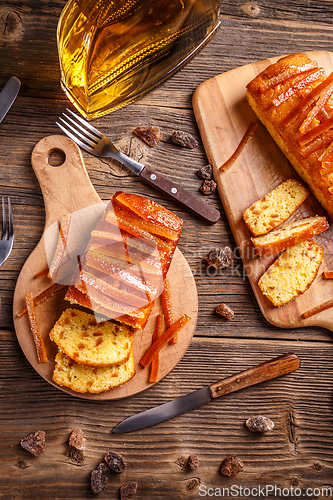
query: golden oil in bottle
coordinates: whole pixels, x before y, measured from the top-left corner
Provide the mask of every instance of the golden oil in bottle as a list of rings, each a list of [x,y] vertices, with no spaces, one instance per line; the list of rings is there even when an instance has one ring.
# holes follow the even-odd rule
[[[91,119],[103,115],[129,103],[160,83],[183,65],[212,36],[219,24],[218,20],[220,0],[69,0],[65,6],[58,23],[58,46],[61,74],[61,83],[65,92],[74,105],[86,118]]]

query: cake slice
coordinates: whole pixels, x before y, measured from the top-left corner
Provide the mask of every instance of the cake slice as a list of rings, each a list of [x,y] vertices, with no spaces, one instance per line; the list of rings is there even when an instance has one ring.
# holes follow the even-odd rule
[[[253,235],[258,236],[267,233],[287,220],[307,198],[309,192],[301,183],[294,179],[288,179],[279,185],[259,200],[254,203],[247,209],[243,212],[243,218],[245,223]]]
[[[118,365],[127,361],[131,353],[133,342],[133,334],[126,325],[118,325],[109,321],[97,323],[94,315],[75,309],[67,308],[62,314],[49,333],[50,337],[66,355],[78,363],[95,367]]]
[[[256,237],[252,237],[251,240],[255,248],[256,255],[260,256],[267,255],[271,256],[281,252],[286,249],[313,237],[314,236],[328,229],[329,225],[326,217],[320,216],[314,216],[295,221],[295,222],[287,224],[272,231],[267,234]]]
[[[315,240],[307,240],[286,250],[267,270],[258,281],[258,285],[264,296],[276,307],[286,304],[298,296],[304,293],[311,285],[316,277],[323,258],[323,248],[319,246]]]
[[[56,363],[52,380],[61,386],[67,387],[76,392],[83,393],[101,393],[115,388],[125,384],[135,376],[135,365],[134,356],[131,351],[129,358],[126,362],[119,365],[108,367],[92,367],[79,364],[74,361],[68,356],[60,350],[55,357]]]

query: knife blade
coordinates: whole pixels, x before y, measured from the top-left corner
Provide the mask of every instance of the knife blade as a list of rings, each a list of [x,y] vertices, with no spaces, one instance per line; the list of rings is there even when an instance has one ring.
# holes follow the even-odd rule
[[[8,81],[2,90],[0,94],[0,123],[6,115],[9,110],[14,102],[19,92],[21,84],[20,80],[13,75]]]
[[[137,430],[151,426],[200,407],[208,403],[213,399],[281,376],[297,370],[301,364],[299,357],[293,353],[287,353],[273,359],[250,368],[240,373],[214,383],[210,385],[169,402],[139,413],[124,420],[111,431],[114,433],[125,433]]]

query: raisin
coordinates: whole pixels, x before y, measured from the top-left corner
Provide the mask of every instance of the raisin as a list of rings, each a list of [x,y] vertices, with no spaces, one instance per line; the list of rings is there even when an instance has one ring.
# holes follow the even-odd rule
[[[100,463],[91,473],[91,488],[94,494],[102,494],[104,491],[108,483],[110,476],[110,470],[108,466],[104,463]]]
[[[203,193],[203,194],[207,195],[207,196],[212,194],[215,192],[217,185],[214,180],[204,180],[204,181],[201,186],[200,189]]]
[[[213,173],[212,171],[212,167],[211,165],[207,165],[207,166],[201,168],[197,171],[197,175],[202,178],[207,180],[211,180],[212,178]]]
[[[80,464],[84,461],[84,456],[83,451],[85,448],[86,440],[81,429],[74,429],[71,434],[69,440],[69,446],[68,455],[71,460],[75,463]]]
[[[43,431],[37,431],[35,432],[30,434],[24,438],[20,441],[21,446],[26,450],[36,456],[43,454],[45,450],[45,432]]]
[[[112,452],[108,452],[104,458],[110,469],[117,473],[121,473],[124,472],[127,466],[127,462],[126,461],[122,455],[116,452],[110,451]]]
[[[175,461],[177,462],[175,462],[177,466],[178,466],[182,469],[186,469],[187,463],[186,459],[182,456],[181,456]]]
[[[138,126],[134,131],[135,134],[142,139],[145,143],[151,147],[153,147],[157,145],[160,141],[162,137],[162,134],[160,128],[156,126],[145,127],[143,126]]]
[[[223,303],[216,307],[216,313],[220,314],[220,315],[225,317],[226,319],[230,320],[234,318],[234,312],[229,306],[224,303]]]
[[[193,490],[199,486],[200,482],[198,478],[193,478],[188,482],[187,489],[188,491],[192,491]]]
[[[223,460],[221,468],[221,473],[226,476],[230,477],[234,476],[243,470],[244,465],[241,459],[237,457],[232,456],[228,456]]]
[[[172,136],[171,138],[174,143],[190,149],[197,147],[199,143],[198,142],[191,134],[181,131],[173,131]]]
[[[234,254],[230,247],[225,246],[227,247],[213,248],[205,258],[208,264],[218,269],[229,267],[234,259]]]
[[[136,493],[137,489],[138,483],[133,481],[128,481],[127,483],[121,486],[120,491],[120,499],[123,500],[127,500],[129,499]]]
[[[194,470],[198,469],[199,465],[199,461],[198,457],[194,454],[192,454],[188,457],[188,461],[187,464],[189,469],[194,471]]]
[[[246,420],[246,425],[248,429],[255,433],[261,433],[265,432],[270,431],[274,428],[274,422],[270,419],[266,417],[260,415],[258,416],[251,417]]]

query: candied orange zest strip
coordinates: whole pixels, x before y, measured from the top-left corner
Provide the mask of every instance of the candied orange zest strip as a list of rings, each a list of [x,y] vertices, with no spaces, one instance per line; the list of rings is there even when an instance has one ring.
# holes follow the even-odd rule
[[[160,360],[159,357],[159,351],[154,357],[151,364],[151,369],[150,373],[149,382],[152,383],[156,382],[158,378]],[[161,314],[159,314],[156,319],[155,329],[154,330],[152,339],[152,343],[156,342],[156,341],[162,334],[163,322],[163,318]]]
[[[312,141],[317,138],[325,132],[329,130],[333,127],[333,117],[332,117],[322,122],[322,123],[311,130],[306,134],[302,136],[298,139],[298,141],[301,146],[305,146],[306,145]]]
[[[326,279],[333,279],[333,271],[324,271],[323,274]]]
[[[168,227],[173,231],[181,231],[184,222],[176,215],[165,208],[146,198],[133,194],[121,192],[116,192],[114,198],[121,204],[139,216],[139,217],[151,222],[154,221]]]
[[[331,299],[303,313],[302,314],[301,316],[305,319],[306,319],[318,313],[333,307],[333,299]]]
[[[333,138],[333,129],[331,129],[315,140],[310,144],[309,145],[302,148],[300,152],[302,156],[306,158],[321,148],[326,146],[330,144],[332,142]]]
[[[64,288],[65,285],[64,285],[57,283],[53,284],[38,295],[33,299],[33,303],[35,307],[36,306],[45,300],[59,290],[63,288]],[[27,312],[27,308],[25,307],[18,312],[17,316],[19,317],[23,317]]]
[[[146,352],[140,361],[140,364],[145,367],[148,367],[151,363],[155,355],[170,341],[172,337],[176,334],[189,322],[191,318],[185,314],[180,318],[168,329],[156,340]]]
[[[49,267],[47,267],[43,269],[35,274],[34,277],[36,279],[43,276],[48,274],[49,270]]]
[[[295,119],[305,112],[310,105],[319,98],[320,100],[321,95],[327,93],[325,92],[330,92],[333,82],[333,73],[331,73],[325,80],[311,91],[283,120],[282,123],[284,126],[288,126]]]
[[[266,92],[277,85],[286,81],[293,77],[301,74],[318,67],[316,63],[312,62],[300,67],[288,68],[284,71],[262,83],[259,88],[262,93]]]
[[[71,214],[63,216],[61,222],[59,230],[59,236],[57,245],[53,259],[51,265],[49,266],[49,270],[48,277],[55,281],[57,277],[60,267],[62,263],[66,248],[68,239],[71,221]]]
[[[234,152],[228,160],[221,166],[219,168],[220,171],[227,171],[235,162],[242,152],[249,140],[254,134],[258,126],[258,121],[253,121],[255,122],[251,122],[249,126],[239,144]]]
[[[167,226],[167,225],[160,222],[156,222],[153,220],[145,219],[120,203],[116,198],[113,203],[114,214],[118,221],[119,228],[121,228],[120,222],[124,223],[128,222],[128,226],[123,228],[127,231],[133,234],[133,227],[146,232],[152,236],[156,236],[157,238],[173,242],[177,242],[180,236],[181,230],[177,230]],[[109,211],[106,221],[112,222],[113,215]]]
[[[26,294],[25,299],[31,330],[33,337],[34,342],[36,349],[38,361],[41,363],[48,362],[48,359],[45,347],[40,331],[37,321],[33,299],[33,295],[31,292]]]
[[[161,296],[163,313],[166,321],[166,328],[170,328],[174,322],[174,318],[172,304],[169,279],[168,281],[167,277],[164,281],[164,287]],[[177,335],[170,340],[171,345],[177,343]]]
[[[304,134],[309,131],[309,127],[310,128],[313,121],[317,116],[319,113],[327,103],[333,93],[333,81],[330,86],[323,93],[320,97],[315,105],[309,113],[303,122],[300,128],[299,129],[302,134]]]
[[[318,159],[321,163],[321,165],[319,171],[321,175],[325,175],[333,170],[333,141],[326,149],[324,152]]]
[[[301,76],[302,79],[293,83],[291,87],[287,90],[278,95],[275,99],[272,100],[272,104],[275,106],[278,106],[287,100],[299,90],[301,90],[308,86],[311,83],[315,82],[320,76],[324,75],[323,69],[316,69],[311,70],[310,74],[304,77],[304,75]]]

